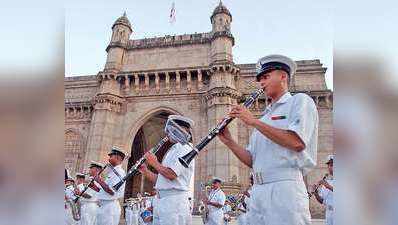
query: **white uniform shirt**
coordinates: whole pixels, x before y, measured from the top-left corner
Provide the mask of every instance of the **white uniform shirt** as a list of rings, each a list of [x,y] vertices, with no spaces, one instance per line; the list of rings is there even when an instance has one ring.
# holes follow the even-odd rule
[[[158,174],[158,175],[155,187],[156,190],[166,190],[173,189],[186,191],[190,190],[189,186],[193,173],[194,166],[194,162],[191,162],[188,168],[184,167],[179,161],[178,158],[183,156],[188,153],[192,150],[188,145],[183,145],[179,143],[175,143],[169,150],[164,157],[163,162],[162,160],[162,165],[171,169],[172,169],[177,176],[175,180],[170,180],[163,176],[164,175]]]
[[[91,198],[86,198],[82,196],[80,199],[80,200],[82,203],[87,202],[96,202],[97,200],[97,192],[89,187],[89,189],[88,187],[85,193],[91,196]],[[80,192],[84,191],[85,187],[86,186],[82,183],[81,185],[80,183],[77,187]],[[94,182],[98,188],[99,187],[101,186],[95,182]]]
[[[211,190],[210,195],[209,193],[209,198],[208,198],[210,202],[211,202],[217,203],[223,205],[225,204],[226,197],[224,193],[221,189],[216,189],[218,190]],[[218,213],[223,212],[223,208],[218,208],[212,205],[208,205],[209,213],[211,213],[211,214],[216,212]]]
[[[230,205],[228,204],[224,205],[222,208],[224,213],[228,213],[228,212],[232,211],[232,209]]]
[[[65,190],[65,195],[68,200],[75,200],[76,198],[76,196],[74,192],[74,188],[73,185],[70,185],[66,187]]]
[[[322,186],[319,191],[319,195],[323,200],[323,204],[326,206],[327,210],[333,210],[333,191],[332,191],[327,188],[323,186]],[[333,182],[334,183],[332,179],[328,179],[327,182],[328,183],[332,186],[333,186]]]
[[[109,167],[103,172],[106,172],[104,182],[114,191],[114,195],[111,195],[104,191],[102,187],[101,187],[99,192],[98,193],[97,198],[100,200],[116,200],[123,197],[124,193],[125,186],[125,182],[118,191],[114,190],[113,187],[116,184],[125,176],[125,171],[123,170],[121,165],[117,165],[119,166],[114,167],[115,171],[119,174],[118,175],[110,168]]]
[[[305,94],[301,93],[292,96],[288,91],[278,101],[266,107],[260,120],[264,123],[276,128],[293,131],[298,135],[305,144],[305,149],[301,152],[295,152],[279,145],[275,143],[257,130],[254,129],[249,141],[247,149],[251,153],[253,164],[254,173],[261,172],[265,183],[266,182],[295,179],[303,174],[296,173],[301,171],[304,175],[316,165],[317,149],[318,123],[318,114],[316,106],[312,98]]]

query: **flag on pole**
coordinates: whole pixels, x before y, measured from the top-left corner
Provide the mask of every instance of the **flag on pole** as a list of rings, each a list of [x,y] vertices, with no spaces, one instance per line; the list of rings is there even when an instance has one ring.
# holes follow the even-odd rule
[[[176,19],[176,13],[175,6],[175,2],[173,2],[172,5],[170,12],[170,17],[169,15],[170,19],[169,17],[170,20],[170,23],[175,23]]]

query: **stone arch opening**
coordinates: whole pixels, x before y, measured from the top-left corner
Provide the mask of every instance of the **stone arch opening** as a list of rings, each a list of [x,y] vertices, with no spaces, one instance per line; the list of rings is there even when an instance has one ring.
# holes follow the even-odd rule
[[[132,138],[133,140],[131,150],[131,156],[128,161],[127,168],[128,170],[149,150],[153,147],[165,136],[164,129],[165,124],[169,115],[174,114],[174,113],[165,110],[161,110],[156,112],[140,127],[136,133]],[[136,197],[136,193],[143,193],[153,191],[154,184],[139,174],[130,179],[126,181],[125,195],[125,199]],[[165,146],[165,148],[161,149],[157,154],[158,160],[162,160],[169,146]],[[152,171],[156,172],[155,170]]]

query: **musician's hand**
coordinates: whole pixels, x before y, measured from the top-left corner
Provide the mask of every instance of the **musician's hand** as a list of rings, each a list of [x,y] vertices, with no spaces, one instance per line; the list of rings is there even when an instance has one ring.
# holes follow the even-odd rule
[[[332,186],[325,180],[321,180],[319,183],[319,184],[324,186],[326,188],[332,191],[333,191],[333,186]]]
[[[208,199],[202,199],[202,202],[206,205],[208,205],[209,201]]]
[[[147,166],[145,163],[141,165],[138,169],[141,174],[145,175],[145,174],[148,170]]]
[[[75,195],[80,195],[81,193],[79,190],[75,189],[74,191]]]
[[[239,106],[234,106],[231,111],[230,110],[229,116],[238,118],[243,121],[246,125],[251,126],[253,126],[256,120],[256,119],[250,111],[246,108],[238,105]]]
[[[317,186],[318,185],[315,184],[311,185],[311,191],[310,192],[312,193],[316,191]]]
[[[221,130],[219,134],[218,132],[218,136],[221,142],[224,142],[222,143],[227,144],[233,141],[233,140],[228,128],[226,126],[222,131]]]
[[[98,183],[104,183],[104,181],[102,177],[101,176],[97,176],[93,178],[96,178],[94,180]]]
[[[328,184],[325,180],[321,180],[317,183],[320,185],[326,186]]]
[[[145,152],[144,158],[146,159],[146,163],[149,163],[147,164],[153,167],[157,167],[155,166],[159,163],[156,156],[152,153],[149,150],[146,154]]]

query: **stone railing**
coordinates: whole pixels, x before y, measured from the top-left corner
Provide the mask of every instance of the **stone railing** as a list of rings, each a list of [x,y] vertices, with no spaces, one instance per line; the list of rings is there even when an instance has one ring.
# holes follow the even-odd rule
[[[193,69],[176,70],[154,71],[136,71],[119,73],[116,78],[122,90],[126,96],[156,95],[187,93],[202,93],[207,89],[210,78],[210,68],[191,68]]]
[[[198,44],[207,43],[211,41],[212,34],[210,33],[196,33],[194,34],[189,34],[179,35],[173,36],[167,35],[163,37],[145,38],[143,39],[129,40],[127,47],[129,49],[136,49],[147,48],[160,47],[175,46],[189,44]]]
[[[68,120],[89,120],[91,119],[91,115],[93,111],[93,107],[91,103],[87,102],[76,102],[74,103],[65,103],[65,119]]]

